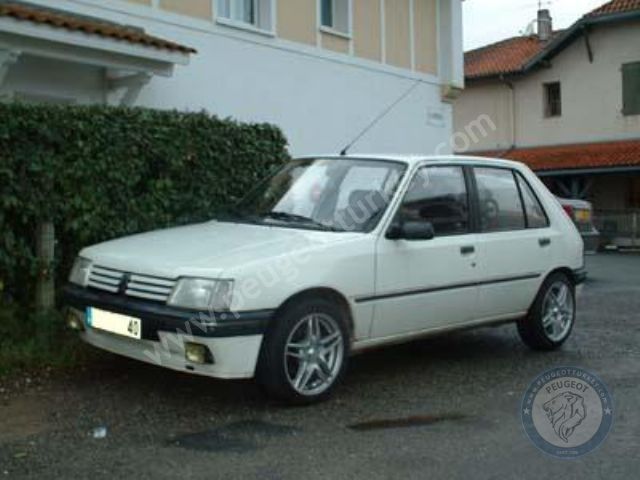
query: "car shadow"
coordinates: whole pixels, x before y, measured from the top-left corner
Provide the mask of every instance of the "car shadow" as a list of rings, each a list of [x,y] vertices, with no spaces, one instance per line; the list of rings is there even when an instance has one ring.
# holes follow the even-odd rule
[[[260,410],[284,406],[279,402],[268,399],[254,380],[220,380],[168,370],[107,353],[100,352],[93,363],[69,381],[81,388],[92,390],[99,381],[99,390],[108,390],[111,395],[127,395],[132,403],[145,403],[150,399],[161,399],[166,408],[173,406],[180,409],[200,408],[202,404],[218,408],[230,408],[247,407]],[[504,326],[496,328],[484,328],[452,333],[368,351],[355,355],[351,359],[345,382],[353,389],[371,383],[391,381],[401,373],[404,378],[423,377],[428,372],[434,372],[454,366],[469,368],[478,368],[483,365],[499,364],[523,351],[513,326]]]
[[[466,364],[473,365],[484,362],[499,363],[505,358],[513,356],[514,350],[521,351],[522,347],[516,333],[515,327],[507,325],[493,328],[489,327],[449,333],[420,339],[405,343],[364,352],[353,357],[350,367],[350,374],[355,375],[374,372],[381,375],[385,375],[397,370],[407,373],[413,371],[424,373],[425,366],[432,368],[453,364]]]

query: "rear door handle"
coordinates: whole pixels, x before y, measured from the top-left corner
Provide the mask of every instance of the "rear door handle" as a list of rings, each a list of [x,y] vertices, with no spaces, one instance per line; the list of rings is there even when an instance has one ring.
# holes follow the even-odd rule
[[[541,238],[540,237],[539,242],[540,247],[546,247],[550,245],[551,243],[551,239],[549,238]]]
[[[462,246],[460,249],[460,253],[463,255],[469,255],[474,253],[475,251],[475,247],[473,246]]]

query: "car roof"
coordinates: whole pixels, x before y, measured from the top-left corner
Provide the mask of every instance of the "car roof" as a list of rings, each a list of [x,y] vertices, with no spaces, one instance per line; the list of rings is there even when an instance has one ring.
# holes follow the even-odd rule
[[[393,161],[405,163],[411,165],[427,162],[430,163],[441,163],[445,164],[453,162],[478,165],[517,168],[521,167],[525,164],[509,160],[484,157],[479,157],[460,155],[417,155],[395,154],[360,154],[340,155],[330,154],[328,155],[306,155],[297,159],[310,159],[315,158],[345,160],[364,160]]]

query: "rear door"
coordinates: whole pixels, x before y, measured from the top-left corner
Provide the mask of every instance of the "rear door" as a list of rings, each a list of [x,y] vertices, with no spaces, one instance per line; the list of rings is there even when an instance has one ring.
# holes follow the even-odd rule
[[[477,245],[478,255],[478,270],[481,275],[478,294],[478,319],[491,319],[511,316],[525,312],[535,297],[543,276],[551,265],[551,246],[554,239],[546,214],[534,192],[521,174],[509,168],[483,167],[473,167],[477,195],[478,227]]]

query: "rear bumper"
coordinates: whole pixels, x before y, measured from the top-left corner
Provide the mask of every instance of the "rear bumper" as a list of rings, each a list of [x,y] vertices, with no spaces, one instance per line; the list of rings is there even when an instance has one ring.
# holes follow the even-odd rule
[[[582,238],[584,243],[585,252],[592,253],[597,251],[600,245],[601,234],[595,228],[590,231],[585,231],[579,232]]]

